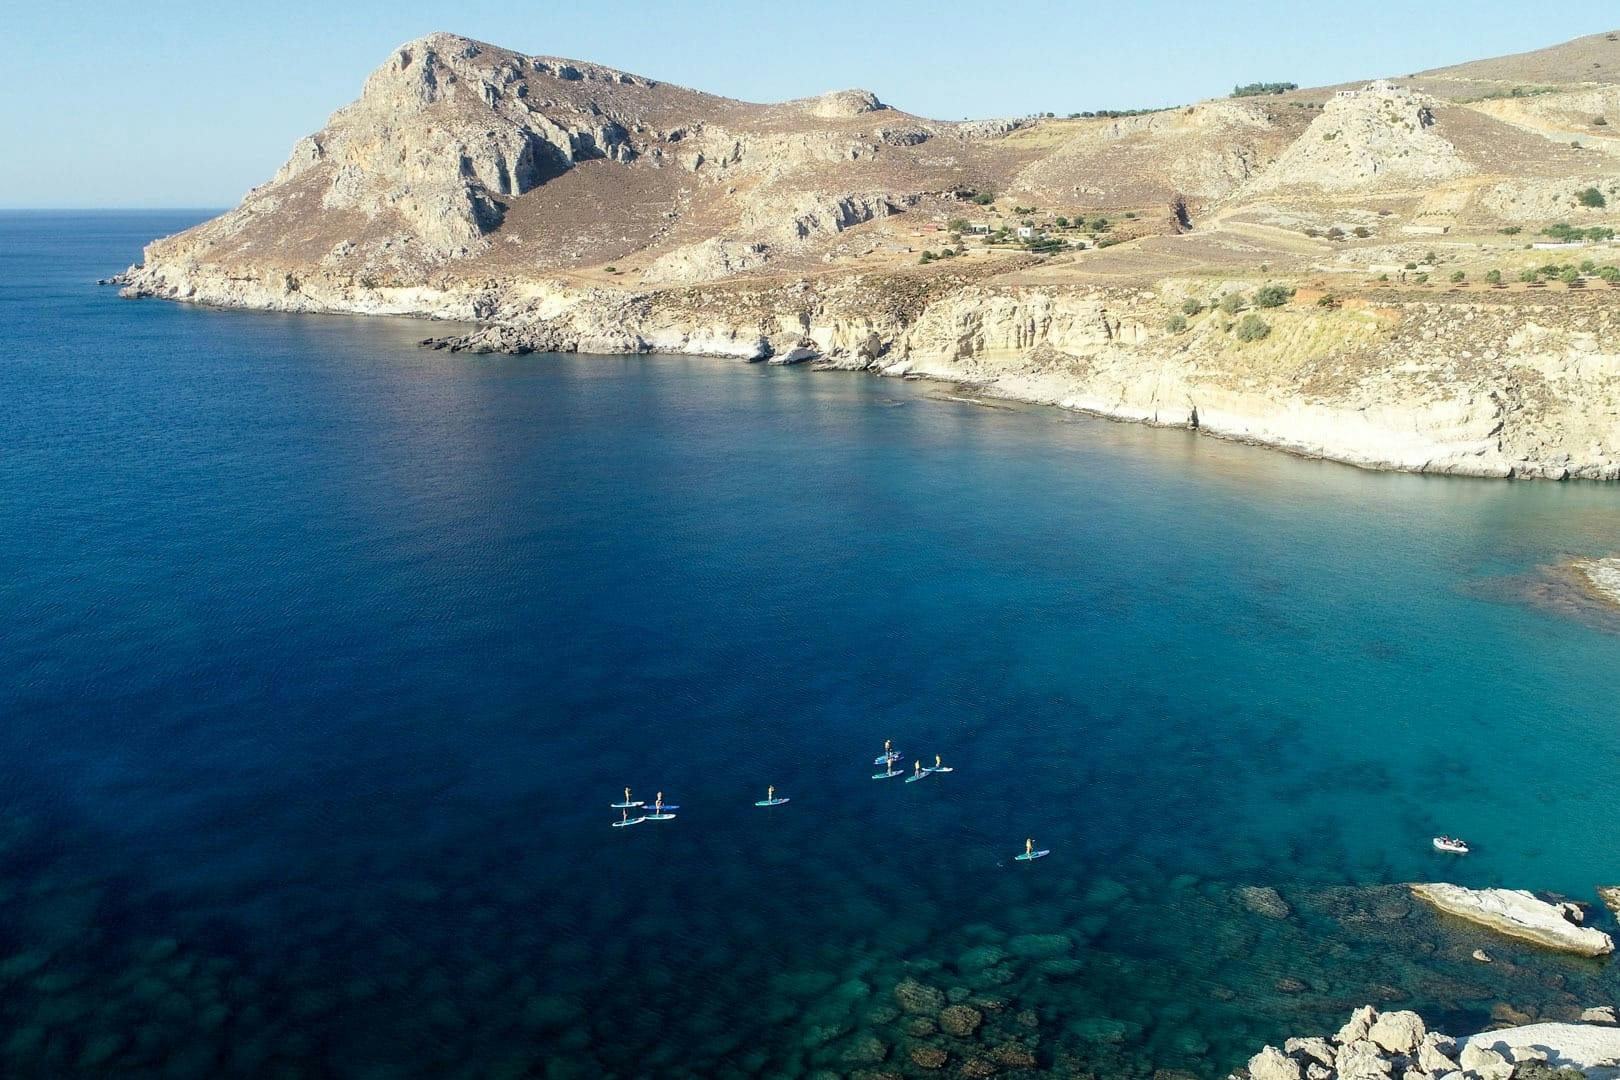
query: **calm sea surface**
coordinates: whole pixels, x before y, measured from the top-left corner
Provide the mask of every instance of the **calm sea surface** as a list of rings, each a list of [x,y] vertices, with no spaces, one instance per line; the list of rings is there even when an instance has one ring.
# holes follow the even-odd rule
[[[202,214],[0,215],[0,1072],[6,1075],[681,1077],[1224,1073],[1267,1039],[1337,1026],[1355,1004],[1399,1002],[1456,1031],[1487,1024],[1494,1006],[1555,1018],[1617,997],[1611,966],[1544,955],[1417,910],[1394,884],[1435,879],[1560,891],[1582,899],[1620,874],[1620,634],[1532,601],[1547,565],[1620,548],[1620,492],[1611,487],[1391,476],[1049,410],[964,404],[945,386],[691,358],[471,357],[418,350],[416,321],[244,313],[125,301],[92,281],[136,259],[141,244]],[[885,737],[912,762],[939,754],[957,770],[915,783],[870,778]],[[675,820],[610,829],[624,786],[680,805]],[[1437,831],[1469,837],[1477,853],[1447,862],[1429,848]],[[1051,857],[1014,863],[1027,837]],[[772,783],[789,804],[755,808]]]

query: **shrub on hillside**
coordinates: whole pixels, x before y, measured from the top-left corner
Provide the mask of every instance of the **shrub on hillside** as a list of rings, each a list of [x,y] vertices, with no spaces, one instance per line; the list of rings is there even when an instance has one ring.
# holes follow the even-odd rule
[[[1293,289],[1277,284],[1268,284],[1255,291],[1254,302],[1257,307],[1264,308],[1274,308],[1283,306],[1293,295]]]
[[[1602,208],[1606,206],[1606,199],[1602,192],[1596,187],[1589,187],[1576,193],[1576,200],[1582,206],[1590,208]]]
[[[1232,292],[1223,296],[1219,304],[1220,310],[1224,313],[1230,315],[1236,314],[1246,308],[1246,302],[1240,293]]]
[[[1186,330],[1188,325],[1187,319],[1183,315],[1177,314],[1173,314],[1167,318],[1165,325],[1166,330],[1173,334],[1182,332]]]
[[[1261,340],[1268,336],[1270,332],[1270,326],[1256,314],[1250,313],[1237,323],[1234,333],[1241,342],[1249,343]]]
[[[1203,302],[1196,298],[1188,298],[1181,306],[1182,313],[1187,316],[1195,316],[1199,314],[1204,310],[1204,306]]]
[[[1499,284],[1502,279],[1502,272],[1498,269],[1491,269],[1485,274],[1485,279],[1489,284],[1494,285]]]

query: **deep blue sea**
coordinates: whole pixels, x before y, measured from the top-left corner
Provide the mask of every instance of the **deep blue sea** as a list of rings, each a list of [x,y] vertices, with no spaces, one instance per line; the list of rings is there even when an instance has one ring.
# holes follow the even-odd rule
[[[1547,568],[1620,548],[1620,489],[1388,475],[1047,409],[972,404],[950,386],[698,358],[453,355],[415,347],[434,327],[408,320],[273,315],[124,300],[93,283],[202,213],[0,214],[0,1073],[9,1076],[541,1077],[1220,1076],[1269,1039],[1337,1027],[1354,1005],[1402,1003],[1456,1033],[1488,1024],[1493,1008],[1556,1018],[1618,997],[1611,965],[1545,955],[1420,910],[1395,885],[1438,879],[1559,891],[1583,900],[1620,876],[1620,633]],[[914,760],[955,766],[918,783],[870,779],[885,737]],[[623,787],[679,805],[675,819],[610,829]],[[1465,835],[1477,850],[1460,862],[1430,850],[1435,832]],[[1050,857],[1016,863],[1027,837]],[[757,809],[770,784],[790,803]]]

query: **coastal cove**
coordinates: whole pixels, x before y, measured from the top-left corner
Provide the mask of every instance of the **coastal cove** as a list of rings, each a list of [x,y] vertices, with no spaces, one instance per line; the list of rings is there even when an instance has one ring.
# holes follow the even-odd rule
[[[1547,567],[1614,556],[1620,512],[1613,487],[1381,473],[1057,409],[962,400],[950,385],[691,356],[455,353],[417,348],[424,322],[127,302],[90,283],[203,214],[0,214],[0,390],[12,416],[0,462],[0,791],[0,1070],[15,1075],[926,1076],[984,1061],[1000,1075],[1224,1076],[1270,1042],[1336,1030],[1358,1005],[1409,1010],[1459,1036],[1501,1019],[1562,1022],[1620,998],[1613,962],[1552,954],[1427,909],[1405,883],[1442,881],[1560,893],[1585,902],[1617,882],[1620,636],[1492,587]],[[885,737],[914,762],[941,754],[956,772],[912,784],[869,779]],[[612,830],[624,786],[680,804],[676,820]],[[1460,861],[1430,848],[1436,834],[1467,836],[1475,851]],[[1595,903],[1588,920],[1613,935],[1615,918]],[[1051,857],[1015,864],[1027,837]],[[792,802],[758,809],[768,784]]]

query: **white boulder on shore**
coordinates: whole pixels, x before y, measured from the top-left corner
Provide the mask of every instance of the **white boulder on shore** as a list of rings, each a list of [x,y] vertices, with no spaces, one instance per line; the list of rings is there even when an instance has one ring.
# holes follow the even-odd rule
[[[1290,1038],[1283,1047],[1265,1046],[1232,1080],[1328,1080],[1510,1080],[1517,1065],[1541,1061],[1552,1067],[1579,1069],[1591,1080],[1620,1080],[1620,1026],[1566,1023],[1538,1023],[1455,1039],[1427,1029],[1420,1016],[1407,1010],[1379,1014],[1372,1006],[1363,1006],[1331,1037]]]
[[[1593,957],[1614,952],[1614,942],[1608,934],[1593,928],[1580,926],[1572,919],[1579,916],[1581,910],[1573,904],[1556,904],[1545,901],[1524,890],[1494,889],[1474,890],[1446,883],[1426,883],[1411,885],[1413,894],[1442,911],[1520,939],[1553,949]]]
[[[1512,1061],[1539,1060],[1537,1054],[1545,1055],[1545,1060],[1554,1067],[1571,1067],[1580,1069],[1594,1080],[1609,1080],[1620,1075],[1620,1027],[1604,1024],[1536,1023],[1517,1027],[1481,1033],[1458,1040],[1465,1053],[1472,1047],[1494,1052]]]

